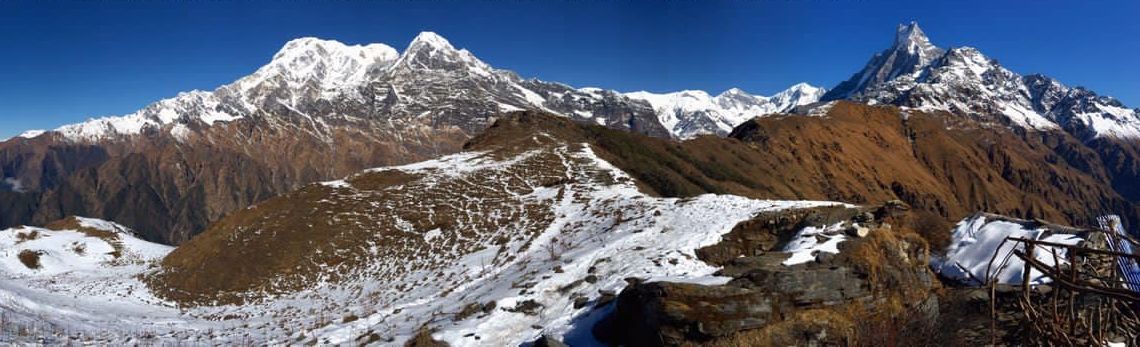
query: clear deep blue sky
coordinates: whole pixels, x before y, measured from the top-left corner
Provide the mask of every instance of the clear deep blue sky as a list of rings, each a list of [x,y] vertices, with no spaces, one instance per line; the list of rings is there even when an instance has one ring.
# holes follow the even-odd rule
[[[916,4],[900,1],[790,0],[714,2],[696,1],[511,1],[269,2],[247,1],[130,2],[122,3],[101,1],[53,2],[0,1],[0,140],[32,128],[51,128],[91,117],[129,113],[155,101],[191,89],[211,90],[251,72],[264,63],[289,39],[309,35],[353,44],[381,42],[402,50],[419,31],[434,31],[496,67],[514,70],[523,76],[623,91],[701,89],[716,93],[732,87],[767,95],[801,81],[830,88],[860,68],[872,54],[890,45],[896,24],[917,20],[935,44],[944,47],[973,45],[1018,73],[1044,72],[1070,85],[1082,85],[1140,107],[1140,21],[1139,1],[941,1]]]

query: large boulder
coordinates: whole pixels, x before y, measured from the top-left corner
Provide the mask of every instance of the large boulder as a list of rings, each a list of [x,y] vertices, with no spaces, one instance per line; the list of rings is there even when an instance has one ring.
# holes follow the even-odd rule
[[[767,338],[773,335],[807,338],[796,343],[850,343],[862,316],[882,316],[881,312],[913,311],[938,316],[938,301],[931,296],[931,288],[937,284],[929,271],[926,244],[909,225],[907,209],[889,204],[876,209],[858,208],[820,208],[774,215],[765,215],[739,225],[718,244],[703,248],[696,253],[705,261],[724,267],[716,275],[732,278],[723,285],[661,282],[632,283],[620,293],[614,313],[595,328],[595,335],[611,344],[631,346],[672,346],[704,342],[767,344],[787,342]],[[790,253],[780,251],[796,237],[805,237],[797,231],[811,227],[841,234],[850,228],[867,228],[864,237],[849,237],[838,244],[838,253],[816,252],[808,262],[788,263]],[[751,340],[739,339],[741,335],[763,330],[774,332]]]

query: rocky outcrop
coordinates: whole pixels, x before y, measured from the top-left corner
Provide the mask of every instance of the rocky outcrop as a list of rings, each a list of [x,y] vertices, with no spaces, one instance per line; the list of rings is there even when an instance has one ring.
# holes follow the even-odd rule
[[[1064,344],[1091,345],[1101,341],[1133,341],[1135,336],[1129,323],[1105,324],[1104,332],[1090,335],[1087,327],[1114,320],[1104,313],[1115,305],[1128,313],[1131,303],[1094,290],[1072,290],[1062,283],[1047,281],[1028,287],[1003,282],[987,284],[963,283],[958,279],[944,278],[945,287],[926,267],[931,254],[949,251],[928,248],[925,218],[896,201],[873,209],[831,207],[763,214],[734,228],[720,243],[699,250],[700,259],[724,267],[716,274],[732,278],[723,285],[661,282],[633,283],[620,293],[613,315],[594,328],[598,336],[613,344],[647,346],[707,345],[716,346],[762,345],[926,345],[935,340],[940,345],[1017,345]],[[806,263],[788,266],[789,254],[778,250],[786,249],[795,230],[826,226],[849,237],[839,243],[837,255],[819,251]],[[1104,232],[986,214],[987,219],[1053,233],[1080,235],[1080,246],[1089,249],[1108,249]],[[1072,272],[1073,279],[1112,278],[1116,261],[1099,253],[1076,252],[1088,257],[1072,261],[1081,265]],[[1039,329],[1068,331],[1076,327],[1063,341],[1043,335]],[[866,236],[856,236],[861,228],[868,230]],[[1104,283],[1096,279],[1086,283]],[[1037,312],[1025,308],[1034,305]]]
[[[711,286],[683,283],[653,282],[627,287],[618,298],[615,314],[611,318],[614,323],[621,324],[610,332],[602,332],[603,337],[611,337],[620,344],[634,346],[676,345],[684,341],[707,341],[714,338],[727,336],[739,331],[759,328],[773,321],[787,303],[774,295],[763,291],[730,286]]]
[[[667,346],[724,341],[749,332],[776,328],[794,321],[799,314],[816,310],[830,310],[849,320],[858,320],[858,310],[891,310],[900,298],[907,298],[912,311],[936,312],[938,303],[924,303],[930,296],[930,289],[937,285],[926,267],[927,251],[925,244],[908,225],[914,222],[906,212],[893,213],[890,207],[879,208],[879,219],[863,220],[864,213],[858,209],[822,208],[765,215],[737,226],[720,244],[702,249],[701,259],[726,266],[717,274],[733,278],[724,285],[660,282],[634,283],[621,292],[613,315],[595,328],[595,334],[611,343],[622,345]],[[826,256],[818,255],[815,262],[790,266],[783,264],[790,254],[781,252],[790,237],[787,231],[812,225],[843,223],[847,217],[851,223],[867,226],[870,231],[865,238],[852,238],[839,244],[840,254]],[[751,243],[748,252],[757,251],[759,255],[726,257],[733,249],[740,250],[740,240],[758,240],[747,235],[774,233],[782,241]],[[821,335],[815,330],[814,342],[838,341],[849,342],[858,336],[855,331],[831,331]],[[764,339],[760,344],[774,344]]]
[[[618,299],[615,313],[611,322],[617,325],[612,331],[601,330],[601,335],[612,338],[624,345],[639,346],[677,345],[686,341],[703,342],[726,338],[742,331],[758,329],[780,321],[789,313],[807,307],[824,307],[871,298],[870,286],[865,276],[848,267],[817,269],[759,269],[740,279],[742,283],[719,286],[684,283],[656,282],[638,284],[625,288]]]

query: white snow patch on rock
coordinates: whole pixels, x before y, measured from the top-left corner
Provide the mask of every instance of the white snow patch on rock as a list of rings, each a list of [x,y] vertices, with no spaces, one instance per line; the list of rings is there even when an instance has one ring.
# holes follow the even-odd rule
[[[842,233],[843,227],[842,223],[839,223],[822,227],[810,226],[798,231],[791,241],[781,251],[791,253],[790,257],[781,264],[787,266],[796,265],[814,261],[821,252],[835,254],[839,254],[838,244],[846,240],[847,236]]]

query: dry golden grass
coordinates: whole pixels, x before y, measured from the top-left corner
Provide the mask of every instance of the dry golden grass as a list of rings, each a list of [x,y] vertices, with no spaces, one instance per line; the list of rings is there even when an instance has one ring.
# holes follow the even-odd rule
[[[567,167],[556,150],[562,144],[531,140],[528,146],[518,146],[526,155],[514,151],[509,169],[490,168],[474,173],[456,176],[428,172],[410,173],[391,170],[367,172],[345,179],[351,187],[341,188],[313,185],[235,213],[212,225],[208,231],[180,247],[163,260],[161,271],[146,280],[162,297],[190,304],[234,303],[265,294],[283,294],[304,288],[319,280],[335,283],[364,276],[375,280],[406,283],[405,276],[415,273],[431,273],[435,276],[458,276],[439,272],[460,256],[492,247],[500,247],[495,262],[510,261],[507,244],[525,249],[536,235],[540,234],[554,217],[548,200],[520,198],[540,187],[551,187],[564,184]],[[428,239],[429,232],[439,235]],[[474,161],[489,159],[481,156]]]
[[[951,231],[954,225],[942,217],[932,212],[919,210],[921,211],[912,211],[912,217],[910,223],[911,227],[929,244],[931,250],[943,250],[951,244]]]
[[[40,253],[36,251],[28,250],[22,250],[17,256],[21,263],[25,265],[28,269],[39,269],[41,266],[39,259]]]
[[[37,239],[40,237],[38,230],[33,230],[30,232],[18,232],[16,235],[16,244]]]
[[[416,335],[407,341],[404,345],[406,347],[445,347],[450,346],[445,342],[435,340],[431,335],[431,331],[426,328],[421,328]]]
[[[873,229],[868,236],[856,242],[850,242],[851,247],[844,249],[841,255],[846,261],[868,275],[873,291],[906,297],[923,296],[926,292],[926,286],[919,283],[920,279],[915,275],[916,271],[924,271],[929,258],[929,246],[924,238],[909,227],[893,227]]]
[[[829,200],[863,204],[874,204],[897,199],[951,221],[981,210],[1023,218],[1039,218],[1072,224],[1085,223],[1102,210],[1122,211],[1132,219],[1140,215],[1140,207],[1125,200],[1110,185],[1111,180],[1098,165],[1087,161],[1097,155],[1068,135],[1044,136],[1019,135],[1001,127],[980,127],[975,124],[957,122],[954,116],[913,112],[904,120],[897,108],[839,102],[826,117],[764,117],[741,124],[728,139],[708,135],[680,142],[661,139],[595,126],[582,125],[537,114],[501,122],[467,144],[468,148],[484,148],[543,132],[572,141],[590,142],[602,157],[633,176],[647,193],[673,197],[685,197],[708,193],[728,193],[756,198]]]

